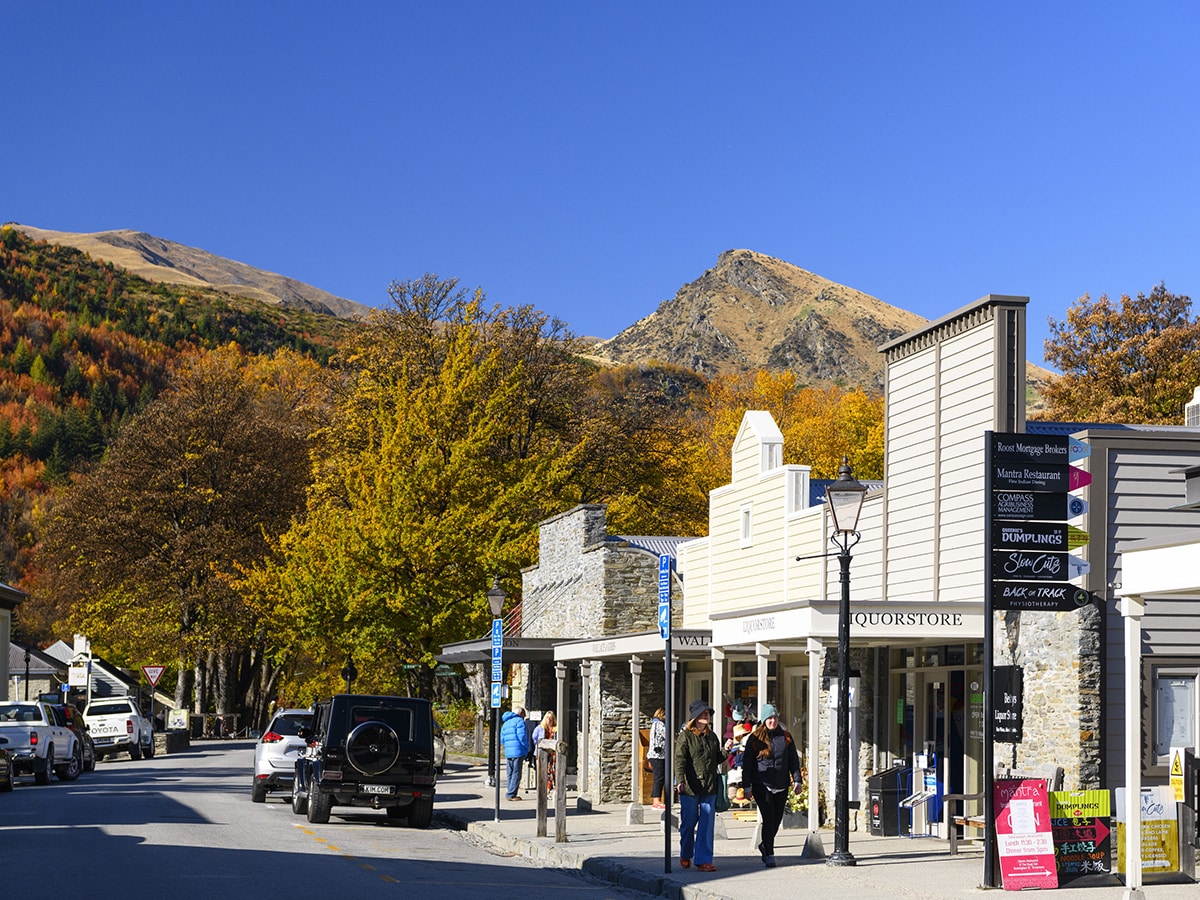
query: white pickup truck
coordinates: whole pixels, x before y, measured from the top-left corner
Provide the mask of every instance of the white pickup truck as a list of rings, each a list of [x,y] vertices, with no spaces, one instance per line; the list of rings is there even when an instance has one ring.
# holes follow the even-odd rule
[[[51,770],[60,780],[74,781],[83,769],[83,753],[76,736],[55,713],[50,705],[40,701],[0,701],[0,743],[9,753],[13,775],[33,774],[37,784],[49,784]]]
[[[85,708],[83,715],[84,720],[93,739],[98,757],[124,751],[128,752],[131,759],[151,758],[154,754],[154,743],[151,722],[141,711],[135,699],[130,697],[94,699]]]

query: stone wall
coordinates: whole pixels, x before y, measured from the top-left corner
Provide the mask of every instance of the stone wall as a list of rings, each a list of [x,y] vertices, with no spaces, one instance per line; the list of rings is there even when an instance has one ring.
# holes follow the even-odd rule
[[[599,748],[600,752],[591,754],[589,774],[590,793],[600,803],[629,802],[632,759],[631,742],[634,732],[631,726],[632,677],[628,661],[607,661],[599,666],[599,678],[594,675],[592,748]],[[640,729],[649,729],[652,715],[657,707],[664,705],[664,681],[661,660],[648,664],[644,662],[639,684]],[[652,773],[642,772],[644,778],[650,778]]]
[[[1036,769],[1050,764],[1064,767],[1064,790],[1096,788],[1100,782],[1100,617],[1099,610],[1091,606],[1076,612],[1007,612],[997,617],[994,647],[995,665],[1015,665],[1023,668],[1023,738],[1015,747],[1015,767],[1023,769]],[[994,754],[998,765],[1013,759],[1013,744],[998,743]]]

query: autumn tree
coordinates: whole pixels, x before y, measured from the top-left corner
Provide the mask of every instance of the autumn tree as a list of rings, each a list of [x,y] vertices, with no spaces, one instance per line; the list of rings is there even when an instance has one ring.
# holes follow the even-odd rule
[[[1065,321],[1049,320],[1052,336],[1045,341],[1045,359],[1063,373],[1048,384],[1043,392],[1048,406],[1039,417],[1050,420],[1160,424],[1180,424],[1183,407],[1200,381],[1200,321],[1192,317],[1190,297],[1170,293],[1161,282],[1147,295],[1139,293],[1135,299],[1123,294],[1115,303],[1105,295],[1096,300],[1085,294],[1068,310]]]
[[[214,704],[218,712],[241,710],[243,700],[263,685],[268,640],[253,609],[243,602],[231,581],[239,567],[248,567],[265,554],[269,537],[282,533],[302,506],[309,476],[308,435],[322,419],[322,384],[315,365],[285,350],[270,358],[249,358],[232,346],[188,359],[162,395],[122,428],[101,465],[67,489],[45,524],[37,592],[67,602],[72,610],[67,623],[125,662],[177,659],[180,674],[175,703],[186,707],[192,672],[195,677],[197,711],[207,711],[206,685],[215,683]]]

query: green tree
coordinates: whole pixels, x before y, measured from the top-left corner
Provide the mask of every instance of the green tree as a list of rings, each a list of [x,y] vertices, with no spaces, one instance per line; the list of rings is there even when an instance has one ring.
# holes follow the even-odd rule
[[[1069,310],[1063,322],[1050,319],[1051,337],[1045,341],[1045,359],[1063,373],[1049,383],[1044,391],[1047,407],[1039,417],[1051,420],[1159,424],[1181,424],[1183,407],[1200,381],[1200,321],[1192,317],[1190,297],[1170,293],[1161,282],[1147,295],[1139,293],[1135,299],[1123,294],[1116,303],[1103,294],[1097,301],[1084,294]]]

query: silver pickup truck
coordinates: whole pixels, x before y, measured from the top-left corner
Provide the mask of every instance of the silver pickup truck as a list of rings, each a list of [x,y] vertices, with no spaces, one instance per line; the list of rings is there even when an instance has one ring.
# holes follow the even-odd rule
[[[83,769],[82,749],[75,735],[49,704],[39,701],[0,701],[0,743],[9,753],[13,775],[33,774],[36,784],[48,784],[52,771],[61,780],[74,781]]]

